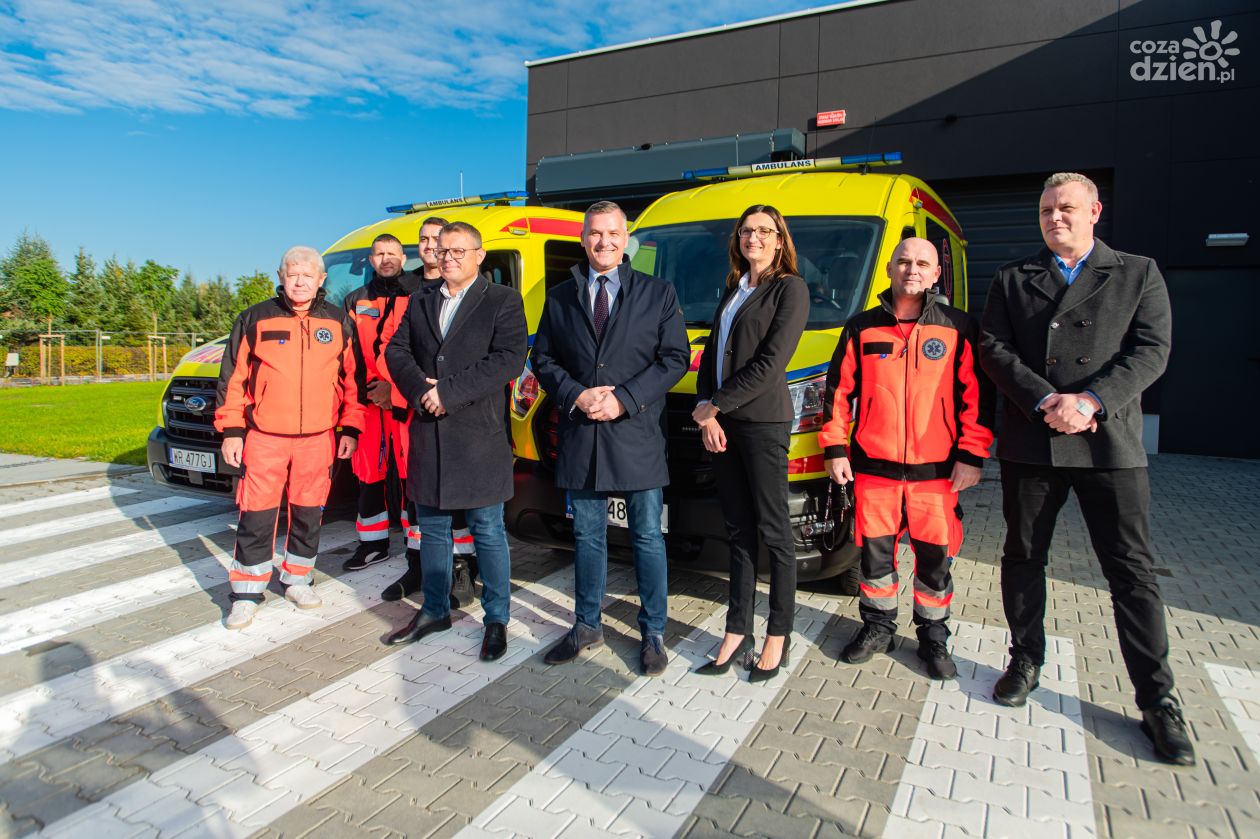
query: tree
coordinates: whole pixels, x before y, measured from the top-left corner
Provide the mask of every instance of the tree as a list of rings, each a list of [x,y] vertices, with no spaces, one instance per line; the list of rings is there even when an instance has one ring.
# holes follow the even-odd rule
[[[69,287],[56,262],[50,258],[41,257],[17,267],[8,284],[10,307],[17,315],[42,322],[50,316],[56,318],[64,314],[67,294]]]
[[[236,282],[237,288],[235,301],[236,307],[236,313],[252,305],[268,300],[276,294],[276,283],[267,275],[259,272],[252,275],[239,277]]]
[[[73,326],[80,328],[102,328],[111,309],[111,304],[101,277],[97,272],[94,260],[80,248],[76,258],[76,268],[72,277],[66,308],[67,321]]]
[[[175,281],[178,276],[178,270],[172,267],[159,265],[151,260],[147,260],[139,269],[135,269],[130,281],[132,293],[150,315],[149,328],[152,329],[152,319],[154,315],[163,318],[168,316],[175,289]]]
[[[54,257],[50,246],[42,237],[23,232],[18,238],[7,257],[0,261],[0,312],[6,312],[10,318],[25,319],[35,316],[27,314],[28,303],[15,286],[20,272],[24,267],[43,262],[43,267],[38,271],[45,271],[49,262],[55,270],[57,276],[63,284],[64,279]]]

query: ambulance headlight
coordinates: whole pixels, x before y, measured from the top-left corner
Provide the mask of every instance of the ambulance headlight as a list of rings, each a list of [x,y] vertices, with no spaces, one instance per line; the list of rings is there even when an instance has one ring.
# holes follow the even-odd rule
[[[791,432],[796,433],[820,430],[823,423],[823,409],[825,394],[825,379],[824,375],[789,385],[789,391],[793,404],[794,416]]]

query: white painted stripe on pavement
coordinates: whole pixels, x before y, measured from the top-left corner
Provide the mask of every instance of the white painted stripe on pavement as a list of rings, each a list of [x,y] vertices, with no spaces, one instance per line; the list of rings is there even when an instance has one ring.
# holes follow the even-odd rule
[[[1251,750],[1254,760],[1260,763],[1260,676],[1244,668],[1214,663],[1205,663],[1205,667],[1217,692],[1246,744]]]
[[[162,514],[201,505],[223,503],[214,499],[196,498],[184,496],[169,496],[126,506],[97,511],[0,531],[0,547],[5,547],[137,518]]]
[[[1090,837],[1097,836],[1073,642],[1063,637],[1047,637],[1046,665],[1042,669],[1039,686],[1022,709],[999,706],[990,698],[994,683],[1005,669],[1010,638],[1006,629],[956,621],[951,646],[960,673],[955,681],[934,681],[929,691],[883,836],[891,838],[949,835],[985,837]]]
[[[18,560],[0,565],[0,590],[10,587],[90,567],[160,547],[172,545],[201,536],[208,536],[233,528],[239,515],[235,512],[191,520],[101,541],[86,547],[80,546]]]
[[[38,496],[24,501],[0,504],[0,519],[40,511],[87,503],[106,498],[118,498],[137,493],[139,489],[120,486],[100,486],[66,493]]]
[[[383,563],[315,585],[325,604],[314,610],[299,610],[278,597],[259,610],[252,625],[243,631],[228,631],[217,621],[26,689],[0,697],[0,765],[54,743],[77,732],[203,680],[310,633],[318,631],[379,604],[381,589],[398,578],[399,569],[396,563]]]
[[[131,579],[76,594],[0,616],[0,655],[12,652],[74,632],[226,582],[226,571],[232,563],[233,553],[215,546],[205,557],[184,561],[178,565]],[[357,540],[353,525],[329,526],[321,536],[321,551],[333,549]],[[275,564],[278,569],[282,561],[285,537],[281,535],[276,544]]]
[[[621,834],[648,836],[673,836],[682,826],[778,694],[778,690],[829,621],[837,600],[798,592],[796,626],[789,663],[771,685],[748,683],[741,671],[721,676],[702,676],[691,673],[721,641],[726,610],[713,614],[674,650],[665,674],[658,678],[640,677],[489,807],[456,836],[501,838],[509,835],[586,836]]]
[[[568,630],[571,602],[552,587],[572,580],[571,571],[563,570],[513,592],[508,653],[496,662],[481,662],[478,657],[482,633],[480,605],[471,608],[446,631],[405,647],[305,698],[47,827],[41,835],[78,838],[86,833],[172,835],[185,831],[218,837],[246,837],[334,785],[346,775],[402,741],[458,703],[497,680]],[[629,582],[626,569],[613,569],[609,583]]]

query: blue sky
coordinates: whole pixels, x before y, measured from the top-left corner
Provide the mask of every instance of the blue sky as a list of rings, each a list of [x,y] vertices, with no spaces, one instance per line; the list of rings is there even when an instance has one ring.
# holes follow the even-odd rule
[[[153,259],[204,279],[271,270],[286,246],[304,242],[322,249],[353,228],[383,217],[385,205],[458,195],[461,168],[466,194],[524,187],[527,80],[524,61],[818,6],[787,0],[717,0],[704,4],[676,0],[600,5],[571,0],[435,2],[424,0],[349,0],[345,2],[270,2],[266,0],[97,0],[0,1],[0,249],[6,252],[23,230],[46,237],[67,270],[80,246],[96,258]]]

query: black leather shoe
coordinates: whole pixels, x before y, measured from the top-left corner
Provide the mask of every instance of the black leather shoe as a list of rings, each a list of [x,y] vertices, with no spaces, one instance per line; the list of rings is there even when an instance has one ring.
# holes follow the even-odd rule
[[[728,672],[733,662],[736,662],[747,670],[751,665],[753,656],[754,638],[750,635],[745,635],[733,653],[724,661],[720,663],[716,660],[710,661],[696,668],[694,672],[703,675],[722,675]]]
[[[1028,695],[1039,686],[1040,667],[1025,655],[1014,655],[1004,673],[996,683],[993,692],[993,699],[998,704],[1010,707],[1020,707],[1026,704]]]
[[[452,625],[449,614],[439,619],[427,615],[422,611],[417,611],[415,616],[408,625],[388,636],[385,640],[386,645],[397,645],[414,642],[425,636],[436,632],[450,629]]]
[[[1194,766],[1196,761],[1194,748],[1189,738],[1186,725],[1180,707],[1173,699],[1166,698],[1159,704],[1142,712],[1141,729],[1151,741],[1158,756],[1169,763],[1182,766]]]
[[[957,667],[950,654],[945,643],[934,640],[921,639],[917,651],[918,657],[925,662],[928,675],[933,679],[954,679],[957,675]]]
[[[389,540],[378,540],[376,541],[360,543],[353,556],[343,563],[343,571],[357,571],[389,559]]]
[[[640,654],[641,672],[648,676],[659,676],[665,672],[668,660],[667,653],[661,636],[649,635],[642,639]]]
[[[492,622],[485,625],[480,657],[481,661],[493,661],[503,656],[507,649],[506,625]]]
[[[754,683],[771,680],[778,674],[781,668],[789,663],[791,636],[789,635],[785,637],[783,651],[782,652],[779,663],[772,668],[768,669],[762,669],[754,663],[749,670],[749,682]]]
[[[882,626],[865,623],[841,653],[841,659],[850,664],[859,664],[867,662],[878,652],[891,653],[895,645],[894,635]]]
[[[554,665],[569,662],[576,658],[582,651],[601,647],[604,643],[602,629],[597,630],[575,625],[565,636],[544,655],[544,663]]]

